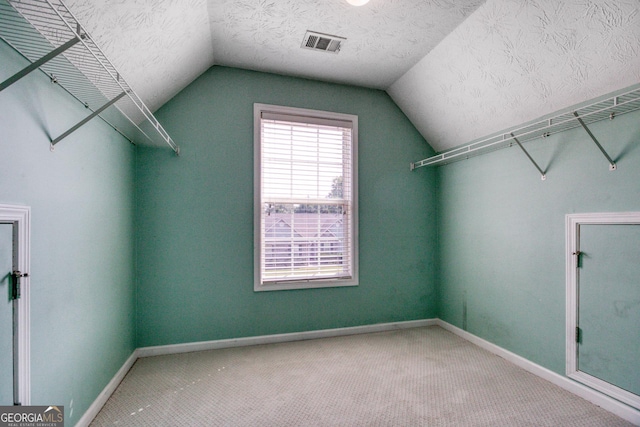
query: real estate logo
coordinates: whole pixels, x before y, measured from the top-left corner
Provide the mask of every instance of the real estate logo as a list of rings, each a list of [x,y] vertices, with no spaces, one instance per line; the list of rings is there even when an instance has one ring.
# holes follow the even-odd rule
[[[0,427],[64,427],[64,406],[0,406]]]

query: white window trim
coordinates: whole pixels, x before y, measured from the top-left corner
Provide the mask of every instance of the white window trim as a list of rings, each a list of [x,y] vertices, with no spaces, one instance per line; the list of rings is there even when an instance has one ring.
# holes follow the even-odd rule
[[[254,107],[254,291],[268,291],[336,287],[357,286],[359,282],[358,277],[358,183],[358,159],[357,155],[358,139],[358,116],[348,114],[256,103]],[[261,228],[261,128],[261,121],[262,113],[284,114],[310,118],[309,123],[322,123],[322,119],[347,121],[351,123],[352,131],[352,209],[351,234],[353,239],[352,246],[352,277],[348,279],[327,279],[307,280],[267,283],[261,284],[261,246],[262,241]]]

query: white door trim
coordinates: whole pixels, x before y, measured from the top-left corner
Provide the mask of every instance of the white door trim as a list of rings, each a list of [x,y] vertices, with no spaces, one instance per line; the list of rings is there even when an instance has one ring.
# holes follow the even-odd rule
[[[635,408],[640,409],[640,397],[636,395],[607,382],[601,380],[578,369],[578,349],[576,335],[576,329],[578,325],[578,285],[579,281],[578,260],[577,254],[580,250],[580,225],[595,224],[609,225],[614,224],[640,224],[640,212],[608,212],[606,213],[593,213],[571,214],[566,215],[566,357],[566,372],[567,376],[592,388],[608,395]]]
[[[30,277],[24,277],[21,281],[21,296],[17,301],[18,311],[17,315],[18,321],[17,325],[18,345],[18,394],[19,402],[23,405],[30,405],[30,305]],[[23,273],[30,273],[30,207],[0,204],[0,223],[13,224],[14,245],[13,252],[13,266]]]

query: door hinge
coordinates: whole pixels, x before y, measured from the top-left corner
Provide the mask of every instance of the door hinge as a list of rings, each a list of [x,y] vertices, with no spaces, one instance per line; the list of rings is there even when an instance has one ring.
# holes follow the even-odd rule
[[[13,271],[11,275],[12,277],[11,299],[14,300],[19,299],[21,294],[21,278],[30,276],[28,273],[23,273],[19,271]]]
[[[576,327],[575,331],[575,335],[576,343],[581,343],[582,339],[582,332],[580,328],[578,327]]]

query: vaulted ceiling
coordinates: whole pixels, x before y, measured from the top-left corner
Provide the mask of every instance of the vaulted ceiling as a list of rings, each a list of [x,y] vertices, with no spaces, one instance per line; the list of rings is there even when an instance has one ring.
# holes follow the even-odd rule
[[[640,82],[640,0],[489,0],[387,90],[434,148],[441,151],[535,119],[548,114]]]
[[[435,150],[442,151],[584,101],[640,82],[640,0],[371,0],[366,6],[354,7],[340,0],[66,0],[67,5],[131,85],[152,110],[157,109],[212,65],[230,66],[386,90]],[[312,51],[300,47],[306,30],[344,37],[346,41],[338,54]]]

